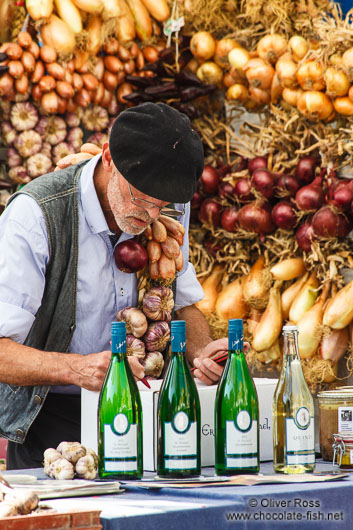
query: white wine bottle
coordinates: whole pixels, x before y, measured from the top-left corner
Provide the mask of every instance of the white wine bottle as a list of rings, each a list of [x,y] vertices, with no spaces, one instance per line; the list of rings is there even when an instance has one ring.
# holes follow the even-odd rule
[[[273,464],[275,472],[287,474],[313,472],[315,467],[314,422],[314,405],[313,398],[304,377],[298,351],[298,331],[296,326],[288,325],[283,327],[284,343],[284,353],[281,374],[275,391],[272,408],[273,418]]]

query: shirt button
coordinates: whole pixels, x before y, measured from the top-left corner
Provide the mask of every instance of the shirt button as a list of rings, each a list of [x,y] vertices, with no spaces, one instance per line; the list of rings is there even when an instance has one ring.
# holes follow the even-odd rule
[[[120,295],[123,296],[124,296],[125,293],[123,288],[121,288],[120,291]]]
[[[34,398],[35,405],[36,404],[41,404],[42,400],[42,399],[39,395],[35,395]]]
[[[23,436],[24,438],[24,431],[21,429],[17,429],[16,431],[16,435],[22,438]]]

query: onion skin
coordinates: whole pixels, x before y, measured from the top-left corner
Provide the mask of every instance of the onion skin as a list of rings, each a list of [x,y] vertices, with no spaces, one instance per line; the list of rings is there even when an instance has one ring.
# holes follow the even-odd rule
[[[322,206],[315,214],[313,218],[312,224],[314,232],[317,236],[322,237],[346,237],[351,229],[351,223],[345,215],[339,213],[335,213],[330,206]]]
[[[252,185],[261,195],[267,199],[271,198],[274,193],[274,179],[270,172],[267,169],[259,168],[254,170],[252,174]]]
[[[316,210],[320,208],[325,202],[325,198],[324,191],[322,185],[322,177],[317,177],[312,183],[299,189],[296,194],[295,199],[297,206],[300,210]]]
[[[199,217],[200,221],[209,224],[217,228],[220,224],[222,211],[222,206],[216,202],[211,199],[205,199],[202,203],[200,208]]]
[[[267,169],[267,158],[263,156],[259,156],[249,160],[247,165],[250,175],[252,175],[255,170],[260,168],[263,169]]]
[[[225,209],[221,217],[221,225],[223,229],[227,231],[232,233],[236,232],[239,226],[238,221],[238,211],[239,210],[234,207],[230,207]]]
[[[308,157],[301,158],[299,161],[296,168],[296,175],[301,182],[305,183],[309,183],[313,181],[315,176],[315,169],[319,164],[319,160],[313,157]]]
[[[261,234],[269,234],[273,232],[275,228],[271,218],[271,214],[261,205],[255,202],[247,204],[240,209],[238,213],[238,219],[240,227],[245,230]]]
[[[218,190],[217,192],[219,197],[230,197],[234,196],[234,188],[229,182],[223,181],[218,185]]]
[[[134,273],[142,269],[146,266],[148,261],[148,257],[146,249],[139,243],[135,240],[128,240],[117,244],[114,250],[114,254],[117,266],[121,271],[128,273]]]
[[[290,202],[286,201],[280,201],[273,207],[271,215],[273,221],[277,227],[285,230],[289,230],[295,227],[297,223],[297,218],[295,210]]]
[[[279,177],[276,183],[277,192],[276,194],[281,197],[294,197],[300,186],[299,182],[294,176],[290,175],[283,175]]]
[[[246,178],[247,177],[243,177],[237,180],[234,188],[234,192],[235,194],[238,198],[240,202],[248,202],[253,200],[254,196],[252,192],[251,191],[251,184],[250,179]]]
[[[316,238],[312,225],[312,219],[308,219],[306,222],[301,224],[298,228],[296,232],[296,239],[299,247],[306,252],[310,252],[312,243]]]

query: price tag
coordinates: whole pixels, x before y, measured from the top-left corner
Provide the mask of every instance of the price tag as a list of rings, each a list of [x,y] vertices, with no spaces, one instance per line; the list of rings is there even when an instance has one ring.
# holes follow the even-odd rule
[[[184,17],[182,16],[178,18],[175,18],[172,17],[165,22],[164,25],[164,34],[168,37],[174,32],[178,32],[184,25]]]

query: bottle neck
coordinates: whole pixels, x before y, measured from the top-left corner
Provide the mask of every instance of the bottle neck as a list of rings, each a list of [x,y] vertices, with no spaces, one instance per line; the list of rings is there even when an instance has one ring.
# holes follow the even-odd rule
[[[228,334],[228,345],[229,353],[232,354],[239,354],[243,353],[243,333],[242,331],[234,330],[230,330]]]
[[[300,360],[298,346],[297,336],[297,332],[287,332],[289,333],[284,333],[284,354],[283,352],[284,357],[283,360],[284,362],[289,359],[292,361],[293,360]]]
[[[186,351],[186,337],[184,332],[172,332],[171,339],[171,352],[172,356],[177,354],[182,356],[185,355]]]
[[[112,349],[111,347],[112,354],[112,358],[122,358],[126,357],[126,334],[125,336],[117,334],[116,335],[112,334]]]

